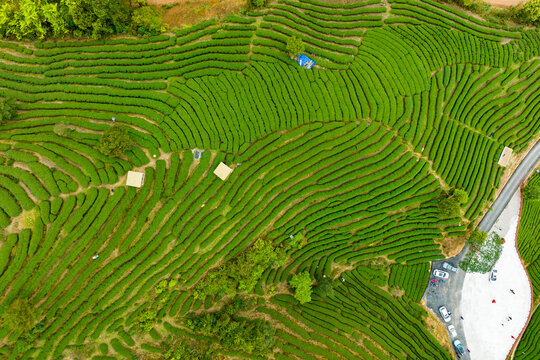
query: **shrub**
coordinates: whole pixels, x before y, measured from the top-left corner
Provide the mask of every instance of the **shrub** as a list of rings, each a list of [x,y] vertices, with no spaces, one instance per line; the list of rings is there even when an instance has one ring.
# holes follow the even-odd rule
[[[105,155],[109,156],[119,156],[130,148],[132,144],[127,128],[119,125],[114,125],[105,131],[100,140],[100,148]]]
[[[310,274],[307,272],[302,272],[302,273],[294,275],[290,281],[290,286],[295,289],[295,293],[294,297],[302,304],[306,303],[311,301],[312,285],[312,280]]]
[[[298,56],[304,51],[305,47],[302,40],[296,36],[292,36],[287,39],[286,47],[289,57],[296,57]]]
[[[11,120],[17,113],[17,107],[14,98],[10,97],[6,97],[8,98],[0,98],[0,124]]]

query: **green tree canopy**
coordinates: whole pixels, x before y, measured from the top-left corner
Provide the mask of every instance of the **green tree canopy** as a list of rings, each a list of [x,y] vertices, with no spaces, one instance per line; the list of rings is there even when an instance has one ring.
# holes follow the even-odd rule
[[[455,189],[453,193],[448,195],[447,197],[440,200],[438,205],[441,215],[448,217],[456,217],[460,215],[461,210],[461,206],[467,203],[469,199],[468,194],[463,190],[459,189]]]
[[[127,128],[119,125],[114,125],[105,131],[100,140],[100,147],[102,151],[105,155],[115,156],[119,156],[131,147],[132,141],[129,136]]]
[[[127,0],[6,0],[0,2],[0,37],[7,38],[15,38],[19,40],[28,40],[43,39],[49,37],[62,37],[70,33],[76,36],[86,35],[97,39],[109,35],[121,33],[144,34],[156,34],[165,29],[162,24],[159,12],[147,4],[147,0],[139,0],[132,2]]]
[[[472,246],[470,251],[466,254],[464,259],[460,262],[459,266],[465,271],[470,272],[486,273],[491,270],[499,258],[502,251],[502,239],[495,233],[490,234],[486,239],[487,234],[479,232],[479,239],[484,238],[480,245],[474,248]]]
[[[220,311],[196,315],[190,312],[183,321],[183,324],[191,330],[206,336],[216,336],[219,340],[220,345],[226,349],[231,350],[241,350],[250,353],[264,355],[268,353],[273,346],[275,342],[274,336],[275,330],[269,322],[258,319],[252,320],[237,316],[239,312],[250,310],[254,307],[253,299],[235,297],[232,302],[226,305]]]
[[[487,233],[482,231],[477,230],[473,230],[475,231],[472,231],[470,236],[468,240],[468,242],[471,246],[473,250],[475,250],[479,248],[485,241],[487,237]]]
[[[302,272],[293,276],[290,282],[290,286],[295,289],[295,298],[302,304],[306,303],[311,301],[312,287],[312,280],[310,274],[306,271]]]
[[[195,297],[203,299],[208,295],[221,294],[226,294],[231,295],[238,291],[239,292],[250,293],[266,268],[270,267],[279,266],[286,260],[286,253],[281,249],[275,248],[270,241],[258,239],[251,247],[243,251],[232,259],[226,262],[217,268],[209,272],[207,276],[195,286]]]
[[[162,22],[160,13],[153,7],[146,5],[138,8],[133,11],[132,20],[132,25],[135,33],[143,34],[156,35],[168,28]]]
[[[335,283],[333,279],[331,277],[318,275],[319,276],[316,276],[317,285],[316,290],[319,295],[323,297],[333,296],[334,294],[334,289]]]
[[[10,97],[6,97],[8,98],[0,98],[0,124],[4,122],[10,121],[17,113],[17,107],[14,99]]]
[[[35,309],[33,307],[27,299],[16,299],[11,303],[2,315],[2,322],[6,324],[9,328],[17,332],[27,332],[33,327],[37,317]]]
[[[540,0],[530,0],[524,4],[521,10],[521,13],[524,18],[531,23],[535,23],[540,21]]]
[[[304,51],[305,47],[302,40],[297,37],[293,36],[287,39],[286,47],[289,57],[296,57],[298,56]]]

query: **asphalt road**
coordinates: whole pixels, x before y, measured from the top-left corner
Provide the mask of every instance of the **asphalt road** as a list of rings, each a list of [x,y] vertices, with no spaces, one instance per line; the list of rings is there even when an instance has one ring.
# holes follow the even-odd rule
[[[431,309],[444,325],[446,329],[451,323],[456,329],[458,337],[452,338],[448,331],[448,335],[452,341],[457,338],[462,342],[465,349],[467,349],[467,345],[464,334],[462,322],[468,319],[461,320],[461,307],[460,309],[462,290],[465,273],[457,266],[467,251],[465,249],[455,257],[438,261],[432,263],[431,271],[428,286],[423,298],[427,307]],[[438,269],[449,272],[449,278],[444,280],[441,284],[440,279],[433,277],[433,270]],[[444,305],[451,314],[451,322],[445,323],[440,314],[438,308]],[[448,262],[459,269],[456,273],[442,269],[443,262]],[[459,359],[470,359],[467,353]],[[432,280],[437,280],[437,283],[433,283]]]
[[[537,142],[533,148],[529,152],[516,169],[491,207],[493,210],[488,211],[477,228],[482,231],[488,232],[492,227],[510,200],[513,195],[518,189],[521,184],[535,165],[540,159],[540,142]]]
[[[465,276],[465,272],[460,269],[455,273],[442,269],[442,262],[448,262],[456,267],[467,252],[467,246],[455,257],[433,262],[428,286],[424,294],[423,299],[427,307],[432,310],[445,326],[446,329],[450,324],[455,326],[457,333],[457,338],[462,342],[465,349],[467,349],[467,345],[463,330],[463,322],[468,320],[465,318],[461,320],[461,303],[462,289]],[[536,164],[540,159],[540,142],[537,142],[516,169],[492,206],[492,210],[488,211],[478,226],[479,230],[488,232],[492,227],[516,191]],[[433,269],[440,269],[449,272],[449,278],[442,282],[433,276]],[[444,305],[451,314],[451,322],[445,323],[440,314],[438,308]],[[467,351],[461,359],[471,360]],[[448,332],[448,335],[453,342],[454,338]],[[438,280],[434,284],[432,280]]]

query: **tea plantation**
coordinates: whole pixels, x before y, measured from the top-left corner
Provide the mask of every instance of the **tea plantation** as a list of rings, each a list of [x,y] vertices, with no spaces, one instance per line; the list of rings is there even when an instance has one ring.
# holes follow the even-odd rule
[[[419,303],[427,283],[431,261],[444,258],[440,242],[465,234],[493,200],[504,170],[496,164],[504,145],[523,152],[540,133],[540,32],[535,28],[499,27],[432,0],[367,1],[340,3],[305,0],[280,0],[263,9],[209,21],[172,33],[147,38],[21,43],[0,41],[0,96],[17,100],[18,115],[0,126],[0,314],[23,302],[34,316],[24,332],[2,322],[0,354],[7,359],[318,359],[452,359],[451,349],[426,328],[428,313]],[[126,126],[133,145],[120,157],[105,155],[99,146],[102,134],[114,125]],[[464,189],[469,196],[459,216],[442,216],[437,205],[453,189]],[[291,36],[301,38],[307,55],[318,64],[311,70],[303,69],[287,56],[286,43]],[[311,301],[300,304],[288,283],[294,275],[305,272],[314,280]],[[260,256],[248,275],[253,284],[242,283],[242,261],[265,250],[263,243],[280,252],[281,260],[270,263]],[[144,185],[139,189],[124,185],[129,170],[145,172]],[[224,182],[212,173],[221,161],[234,170]],[[233,264],[239,271],[223,275]],[[330,289],[324,290],[325,279],[332,279]],[[195,159],[192,149],[205,150]],[[245,295],[240,301],[230,289]]]

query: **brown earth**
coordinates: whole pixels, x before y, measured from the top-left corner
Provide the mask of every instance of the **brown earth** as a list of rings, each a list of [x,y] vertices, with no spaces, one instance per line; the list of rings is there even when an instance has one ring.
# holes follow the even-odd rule
[[[521,0],[483,0],[484,2],[494,6],[501,7],[503,8],[506,7],[514,6],[525,3],[527,1]]]
[[[192,25],[211,18],[220,18],[230,13],[238,13],[241,9],[246,8],[247,0],[148,0],[148,3],[154,5],[163,10],[163,22],[168,24],[172,30],[175,27],[179,29]],[[164,9],[163,5],[176,4],[178,4],[168,9]]]

